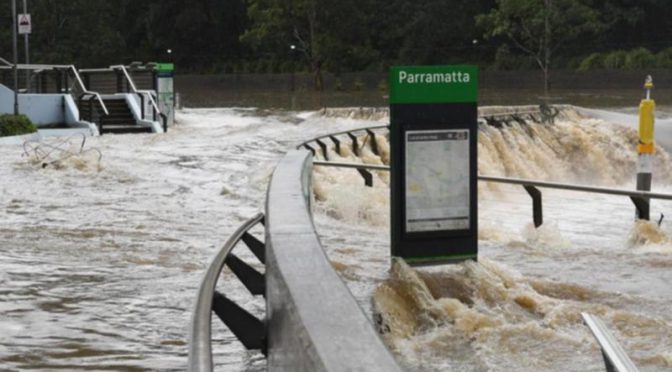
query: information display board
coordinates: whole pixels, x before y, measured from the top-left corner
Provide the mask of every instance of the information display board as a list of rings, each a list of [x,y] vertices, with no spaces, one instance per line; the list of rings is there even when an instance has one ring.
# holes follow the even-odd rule
[[[174,63],[160,63],[155,66],[156,74],[156,84],[158,96],[158,102],[159,108],[167,117],[167,124],[170,128],[174,123],[175,98],[174,83]]]
[[[472,66],[417,66],[413,67],[394,67],[391,71],[390,112],[391,124],[391,214],[392,256],[403,258],[411,264],[428,264],[477,258],[477,171],[476,166],[477,134],[477,69]]]
[[[469,207],[470,201],[469,178],[469,130],[411,131],[406,131],[406,157],[405,161],[406,197],[406,232],[440,231],[445,230],[463,230],[469,228]]]

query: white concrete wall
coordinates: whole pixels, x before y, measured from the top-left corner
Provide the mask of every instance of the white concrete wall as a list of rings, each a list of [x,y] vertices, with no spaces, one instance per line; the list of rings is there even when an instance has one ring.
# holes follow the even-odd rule
[[[29,117],[36,126],[52,124],[65,123],[64,94],[19,94],[19,112]],[[10,89],[3,85],[0,85],[0,113],[14,113],[14,92]]]
[[[65,110],[64,115],[65,115],[64,119],[66,124],[76,124],[80,123],[78,119],[79,119],[79,110],[74,100],[71,95],[64,95],[64,100]]]

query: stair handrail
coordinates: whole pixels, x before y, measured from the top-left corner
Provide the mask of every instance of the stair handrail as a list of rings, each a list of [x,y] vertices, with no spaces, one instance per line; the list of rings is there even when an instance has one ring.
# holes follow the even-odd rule
[[[120,70],[125,78],[132,93],[140,95],[146,95],[154,111],[154,113],[159,115],[163,120],[164,132],[166,129],[166,122],[167,118],[166,115],[161,112],[153,96],[152,91],[146,90],[138,90],[125,65],[113,65],[108,68],[115,70]],[[144,116],[142,119],[144,120]]]
[[[109,115],[109,112],[101,96],[98,92],[88,90],[84,84],[78,71],[74,65],[41,64],[17,64],[16,67],[19,70],[35,70],[58,69],[65,70],[71,72],[75,78],[75,81],[81,90],[80,97],[75,98],[80,98],[84,96],[91,96],[97,100],[105,115]],[[14,65],[3,58],[0,57],[0,61],[8,66],[0,66],[0,69],[9,67],[13,69]]]
[[[193,313],[190,332],[189,355],[189,371],[195,372],[200,371],[212,372],[213,368],[211,337],[211,316],[213,305],[213,297],[218,279],[223,268],[227,258],[232,250],[248,231],[259,223],[263,221],[264,217],[264,213],[259,213],[239,227],[227,241],[212,261],[201,283],[199,290],[196,304]]]
[[[75,66],[73,65],[67,65],[67,69],[71,71],[76,79],[76,81],[82,91],[81,97],[86,95],[93,96],[97,100],[103,111],[106,116],[110,114],[101,96],[98,92],[90,91],[87,88],[84,84]]]

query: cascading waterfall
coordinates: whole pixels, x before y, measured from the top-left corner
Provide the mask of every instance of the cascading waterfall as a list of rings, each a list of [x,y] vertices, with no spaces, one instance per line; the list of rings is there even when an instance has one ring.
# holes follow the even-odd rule
[[[672,368],[672,320],[666,311],[672,302],[667,282],[672,264],[672,234],[665,223],[661,226],[651,222],[634,222],[634,209],[627,198],[612,199],[583,194],[547,193],[545,203],[550,220],[537,230],[532,224],[529,198],[520,187],[479,182],[479,223],[480,261],[433,268],[413,269],[399,259],[393,262],[388,278],[377,285],[372,295],[374,319],[385,342],[410,370],[511,371],[532,371],[603,370],[604,366],[598,346],[579,314],[587,311],[603,319],[642,371],[657,371]],[[500,126],[481,124],[479,128],[478,163],[479,174],[633,189],[635,176],[637,132],[632,129],[582,115],[570,108],[565,108],[553,124],[513,121]],[[363,180],[356,170],[315,166],[313,181],[318,210],[350,224],[364,224],[384,231],[389,225],[389,176],[387,172],[373,171],[373,188],[364,187]],[[368,134],[358,137],[360,157],[355,156],[350,142],[342,141],[340,155],[331,147],[327,156],[333,161],[389,165],[389,138],[381,134],[375,136],[380,155],[375,155]],[[672,162],[667,152],[660,147],[654,157],[654,188],[672,186]],[[333,110],[326,116],[367,118],[379,121],[380,112]],[[510,228],[513,221],[523,228]],[[671,205],[660,203],[663,209]]]

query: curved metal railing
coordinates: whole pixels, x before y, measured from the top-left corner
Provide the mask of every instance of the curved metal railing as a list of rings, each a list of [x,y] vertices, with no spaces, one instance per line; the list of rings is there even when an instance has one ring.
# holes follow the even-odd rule
[[[240,272],[233,267],[240,264],[239,259],[233,259],[232,251],[242,239],[263,264],[265,255],[262,244],[250,235],[249,231],[259,223],[264,223],[264,215],[259,213],[239,227],[227,241],[215,257],[208,268],[200,286],[192,318],[190,333],[189,356],[189,370],[198,372],[213,371],[211,336],[211,315],[214,310],[213,305],[216,300],[227,299],[215,290],[217,282],[224,265],[228,264],[239,278]],[[252,288],[253,294],[259,294],[259,288]],[[259,344],[249,346],[264,346]],[[241,322],[238,326],[245,326]],[[243,282],[246,286],[250,283]],[[264,342],[260,339],[256,342]],[[249,342],[254,343],[252,338]],[[236,333],[236,329],[231,330]]]
[[[624,190],[572,184],[555,183],[536,180],[521,179],[483,175],[478,175],[478,181],[483,182],[514,184],[522,186],[532,199],[533,203],[533,220],[536,227],[543,225],[542,194],[538,188],[559,189],[582,192],[623,196],[629,197],[637,210],[640,219],[649,220],[649,203],[650,199],[672,200],[672,194],[665,194],[634,190]],[[386,125],[377,125],[375,126],[358,128],[349,131],[326,134],[302,143],[297,147],[310,150],[315,157],[317,153],[316,147],[321,150],[321,155],[326,161],[315,160],[313,165],[356,169],[362,177],[366,186],[373,187],[373,176],[371,171],[389,171],[389,166],[372,164],[335,162],[329,160],[329,144],[325,141],[330,140],[333,144],[335,152],[339,154],[342,144],[339,137],[346,135],[353,141],[352,145],[355,155],[359,155],[359,140],[358,133],[366,133],[364,143],[367,138],[371,138],[371,149],[374,154],[379,155],[375,136],[380,134],[373,131],[390,127]],[[506,121],[522,121],[522,115],[536,115],[533,109],[528,108],[524,110],[507,109],[500,112],[495,111],[488,113],[490,119],[478,118],[484,123],[489,125],[493,120]],[[536,114],[540,114],[538,109]]]
[[[296,150],[288,153],[275,169],[268,191],[266,214],[267,260],[266,265],[268,336],[268,369],[294,371],[397,371],[401,370],[378,336],[373,327],[345,284],[335,271],[326,256],[314,227],[311,206],[311,195],[312,155],[306,150]]]

